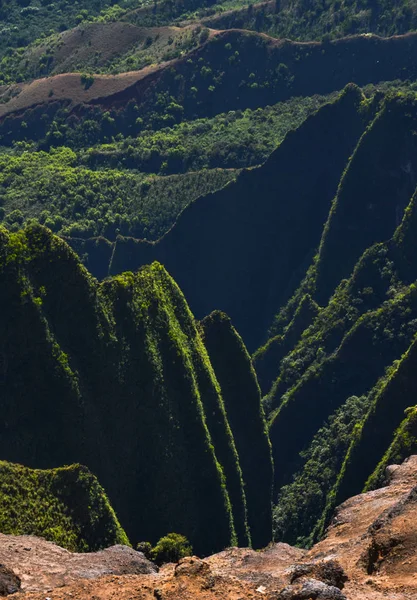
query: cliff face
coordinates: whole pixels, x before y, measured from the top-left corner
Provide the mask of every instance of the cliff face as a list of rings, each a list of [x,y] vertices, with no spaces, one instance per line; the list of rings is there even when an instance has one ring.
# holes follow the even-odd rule
[[[411,382],[401,389],[402,402],[395,402],[395,393],[380,391],[390,382],[400,360],[407,363],[416,332],[416,312],[414,239],[416,168],[415,138],[417,111],[413,95],[376,96],[366,100],[352,86],[335,102],[324,107],[290,134],[262,167],[241,173],[236,181],[214,194],[201,198],[184,210],[175,226],[156,244],[118,238],[110,267],[115,273],[126,266],[133,268],[157,258],[175,275],[199,317],[218,307],[226,310],[251,347],[262,338],[270,324],[270,340],[253,355],[264,393],[264,408],[268,415],[275,469],[274,539],[309,545],[321,535],[336,502],[360,491],[368,480],[378,480],[378,473],[389,457],[403,458],[415,447],[414,421],[408,416],[404,422],[404,410],[413,404]]]
[[[291,317],[298,314],[307,292],[322,306],[310,319],[294,347],[284,358],[278,354],[276,378],[265,398],[265,405],[270,412],[270,432],[277,469],[275,525],[277,538],[300,543],[310,543],[321,535],[336,503],[380,480],[381,471],[388,460],[404,458],[415,446],[414,412],[414,379],[412,375],[416,326],[414,235],[415,209],[415,160],[414,142],[409,134],[415,127],[416,108],[413,100],[401,98],[384,104],[360,141],[343,176],[323,234],[318,253],[294,297],[281,312],[275,324],[276,331],[283,331],[256,354],[256,364],[268,366],[270,378],[273,371],[274,342],[291,330]],[[289,428],[297,421],[297,436],[288,435]]]
[[[265,547],[272,538],[272,515],[271,511],[273,476],[273,466],[271,458],[271,450],[264,413],[261,403],[261,395],[255,372],[246,349],[239,335],[232,325],[230,319],[223,313],[216,311],[204,319],[201,324],[204,342],[220,385],[229,421],[235,434],[235,440],[240,459],[247,503],[248,516],[253,546],[257,548]]]
[[[235,542],[237,531],[240,543],[248,543],[250,536],[246,515],[246,503],[239,457],[218,382],[196,324],[180,290],[163,268],[156,263],[134,274],[126,273],[98,284],[81,265],[71,248],[39,225],[13,235],[1,230],[1,368],[2,428],[0,440],[0,454],[5,459],[36,467],[49,468],[76,461],[88,465],[100,478],[132,542],[142,539],[156,540],[168,531],[178,531],[188,536],[196,549],[204,553]]]
[[[155,259],[163,263],[178,282],[197,317],[202,317],[216,309],[224,310],[230,316],[249,348],[254,349],[261,341],[277,307],[283,303],[294,290],[319,241],[322,229],[344,167],[369,119],[367,112],[360,111],[361,94],[356,88],[348,88],[336,103],[327,105],[309,119],[297,130],[288,134],[285,140],[262,167],[244,172],[233,182],[218,192],[199,199],[185,209],[172,229],[158,242],[153,244],[120,238],[116,243],[110,268],[111,273],[117,273],[127,268],[134,269]]]

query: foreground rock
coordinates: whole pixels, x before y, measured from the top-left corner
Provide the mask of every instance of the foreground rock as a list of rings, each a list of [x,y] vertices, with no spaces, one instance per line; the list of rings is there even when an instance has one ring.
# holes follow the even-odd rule
[[[313,561],[326,556],[338,561],[348,576],[344,591],[348,599],[377,600],[388,597],[392,600],[414,600],[417,596],[417,456],[412,456],[401,465],[387,470],[390,480],[387,486],[349,499],[339,507],[324,539],[313,547],[307,556]]]
[[[275,544],[260,552],[245,548],[231,548],[203,560],[197,557],[184,558],[178,565],[166,565],[159,571],[140,554],[121,545],[95,554],[72,554],[45,541],[30,537],[0,536],[0,561],[21,579],[24,600],[88,600],[109,600],[114,597],[120,600],[381,600],[416,600],[417,594],[417,457],[413,456],[400,466],[389,469],[390,484],[383,488],[351,498],[339,507],[325,539],[307,552],[284,544]]]
[[[6,596],[15,593],[19,591],[21,587],[21,581],[19,577],[10,569],[0,564],[0,596]]]
[[[77,582],[81,579],[95,579],[108,574],[117,575],[132,574],[139,575],[157,573],[157,567],[145,558],[143,554],[125,546],[118,545],[99,552],[82,554],[72,553],[49,542],[33,536],[11,536],[0,534],[0,563],[12,571],[21,583],[22,591],[39,591],[46,592],[50,590]],[[0,567],[0,589],[4,577]]]

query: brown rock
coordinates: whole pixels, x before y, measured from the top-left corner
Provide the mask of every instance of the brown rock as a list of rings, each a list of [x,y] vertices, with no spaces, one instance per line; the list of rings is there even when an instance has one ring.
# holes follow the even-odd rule
[[[348,579],[343,569],[337,561],[333,560],[325,560],[311,563],[305,563],[297,565],[293,568],[291,576],[291,583],[302,578],[312,578],[322,582],[329,586],[334,586],[341,590]]]
[[[21,580],[12,570],[1,564],[0,565],[0,596],[6,596],[15,593],[19,591],[21,587]]]

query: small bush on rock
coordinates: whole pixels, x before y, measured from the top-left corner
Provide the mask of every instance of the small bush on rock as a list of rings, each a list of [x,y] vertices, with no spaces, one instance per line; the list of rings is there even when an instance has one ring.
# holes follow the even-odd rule
[[[158,565],[169,562],[177,562],[182,558],[192,555],[192,547],[186,537],[177,533],[169,533],[158,541],[150,553],[151,560],[155,562]]]

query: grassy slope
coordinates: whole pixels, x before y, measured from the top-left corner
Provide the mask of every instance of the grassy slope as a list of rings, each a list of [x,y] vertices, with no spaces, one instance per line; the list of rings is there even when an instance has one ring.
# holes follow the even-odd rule
[[[105,22],[112,19],[117,15],[125,12],[129,6],[137,8],[138,4],[137,0],[122,2],[126,9],[121,11],[116,8],[110,0],[82,0],[76,3],[66,0],[59,0],[53,3],[48,0],[41,1],[37,0],[5,0],[0,7],[0,16],[2,24],[2,37],[0,47],[0,56],[10,53],[16,48],[22,48],[47,35],[74,27],[80,23],[95,19]]]
[[[2,75],[4,83],[20,82],[38,78],[71,72],[113,74],[139,70],[147,66],[177,58],[198,45],[203,39],[201,26],[196,25],[182,28],[176,27],[139,27],[123,22],[97,22],[82,24],[73,29],[40,40],[26,47],[16,50],[2,59]]]
[[[74,552],[91,552],[117,544],[129,544],[128,538],[120,525],[104,491],[94,476],[84,467],[78,465],[48,470],[33,470],[22,466],[0,461],[0,529],[2,534],[25,535],[36,535],[42,537]]]

